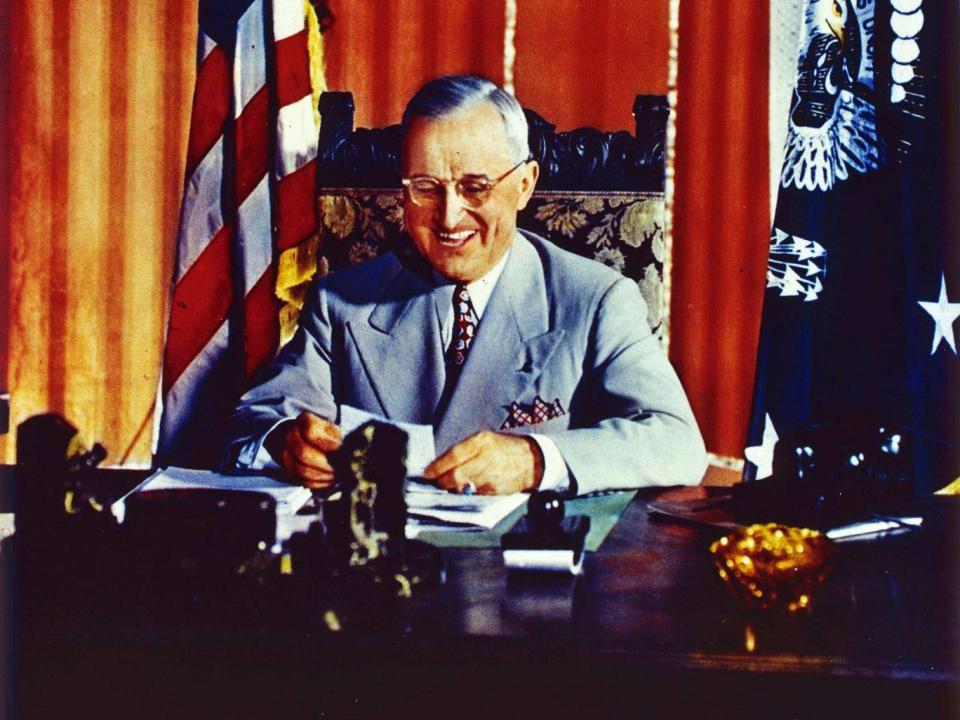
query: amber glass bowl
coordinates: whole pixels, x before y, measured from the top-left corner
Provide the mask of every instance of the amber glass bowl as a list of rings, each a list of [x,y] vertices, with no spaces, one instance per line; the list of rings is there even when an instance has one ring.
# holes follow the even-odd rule
[[[771,524],[740,528],[714,542],[710,548],[720,575],[730,589],[751,608],[760,609],[786,608],[790,612],[808,609],[814,592],[832,570],[835,548],[833,542],[815,530]]]

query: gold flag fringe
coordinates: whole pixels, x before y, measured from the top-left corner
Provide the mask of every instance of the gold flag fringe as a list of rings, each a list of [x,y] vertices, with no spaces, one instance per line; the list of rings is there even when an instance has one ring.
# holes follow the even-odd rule
[[[283,304],[279,311],[280,347],[289,341],[295,333],[308,286],[318,271],[318,257],[319,235],[316,231],[301,243],[282,252],[277,259],[277,271],[275,287],[276,296]],[[319,19],[315,8],[311,0],[303,0],[308,40],[309,66],[313,105],[314,128],[318,133],[321,120],[318,108],[320,94],[328,89],[325,78],[324,46]],[[321,262],[319,268],[320,275],[326,274],[326,264]]]

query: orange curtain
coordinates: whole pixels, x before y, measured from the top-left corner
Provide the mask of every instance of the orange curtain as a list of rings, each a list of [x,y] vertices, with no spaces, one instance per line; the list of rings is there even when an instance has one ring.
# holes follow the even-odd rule
[[[471,0],[456,2],[439,2],[432,0],[330,0],[328,4],[335,18],[332,27],[325,37],[325,56],[328,88],[353,92],[356,108],[355,123],[357,127],[379,127],[399,122],[406,101],[427,79],[446,74],[478,74],[502,83],[504,20],[504,0]]]
[[[197,0],[22,0],[8,11],[10,114],[4,131],[9,141],[9,323],[7,385],[11,391],[11,433],[2,439],[4,459],[13,461],[15,424],[34,413],[50,410],[64,413],[88,441],[101,440],[110,450],[109,461],[117,461],[143,426],[129,459],[146,462],[150,456],[151,430],[147,419],[156,391],[163,337],[165,310],[175,242],[195,60]]]
[[[577,0],[517,0],[516,32],[515,89],[521,101],[564,129],[588,125],[610,130],[633,130],[632,105],[635,94],[665,94],[667,86],[668,0],[610,0],[600,3]],[[456,2],[429,0],[329,0],[335,20],[325,39],[328,87],[333,90],[349,90],[355,95],[357,127],[377,127],[398,122],[409,96],[428,79],[442,74],[467,73],[480,74],[499,83],[503,82],[505,13],[505,0],[463,0]]]
[[[580,0],[517,0],[517,14],[515,80],[516,93],[525,106],[532,108],[563,130],[587,125],[606,130],[635,130],[632,116],[633,100],[637,94],[666,94],[669,44],[668,22],[669,0],[609,0],[599,3]]]
[[[768,5],[761,0],[738,3],[680,1],[677,104],[671,324],[671,358],[682,379],[711,452],[742,457],[748,418],[765,275],[770,221],[768,166]]]

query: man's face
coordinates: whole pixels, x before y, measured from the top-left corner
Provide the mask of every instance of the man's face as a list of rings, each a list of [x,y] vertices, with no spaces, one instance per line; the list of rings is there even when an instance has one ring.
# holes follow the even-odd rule
[[[456,282],[472,282],[487,273],[506,253],[515,236],[517,212],[527,205],[539,174],[536,162],[524,163],[497,184],[484,204],[474,208],[457,194],[456,181],[465,176],[483,176],[492,180],[500,177],[517,163],[510,156],[504,124],[496,108],[487,101],[441,119],[414,118],[409,126],[404,145],[402,172],[404,177],[430,176],[444,183],[436,202],[419,205],[413,202],[408,191],[404,200],[404,221],[406,229],[420,252],[437,272]]]

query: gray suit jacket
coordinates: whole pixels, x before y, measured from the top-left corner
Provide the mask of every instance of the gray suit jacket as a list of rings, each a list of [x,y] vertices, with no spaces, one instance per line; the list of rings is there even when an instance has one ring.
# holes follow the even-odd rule
[[[335,421],[339,404],[347,404],[402,421],[434,425],[438,453],[478,431],[501,429],[513,402],[528,406],[537,396],[565,412],[557,417],[507,432],[549,434],[563,457],[580,493],[612,488],[699,483],[706,465],[703,441],[679,380],[646,324],[646,308],[636,283],[598,263],[575,256],[528,232],[516,238],[500,279],[491,296],[457,384],[445,408],[437,409],[445,374],[440,324],[448,309],[433,284],[391,254],[327,276],[314,285],[300,318],[300,329],[265,372],[260,383],[246,394],[232,417],[227,462],[243,446],[267,433],[277,422],[306,410]]]

